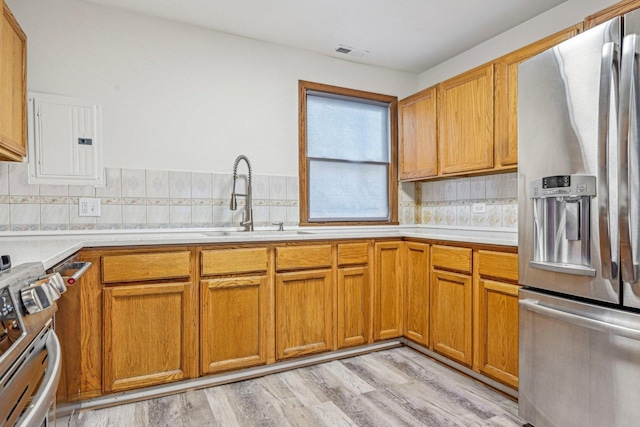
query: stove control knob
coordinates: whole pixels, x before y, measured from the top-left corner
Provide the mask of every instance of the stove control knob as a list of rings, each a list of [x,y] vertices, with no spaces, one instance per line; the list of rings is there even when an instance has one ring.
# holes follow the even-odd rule
[[[47,308],[53,304],[54,299],[52,296],[52,289],[48,281],[40,283],[36,283],[20,291],[23,305],[29,314],[35,314]]]

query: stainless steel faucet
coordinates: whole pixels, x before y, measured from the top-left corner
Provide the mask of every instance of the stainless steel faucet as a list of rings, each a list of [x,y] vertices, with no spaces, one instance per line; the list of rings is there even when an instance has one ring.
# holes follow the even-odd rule
[[[246,207],[242,217],[242,221],[240,222],[240,226],[245,227],[246,231],[254,231],[252,204],[252,176],[251,165],[248,158],[243,155],[239,155],[234,162],[233,171],[233,187],[230,204],[230,209],[233,211],[237,209],[237,196],[241,196],[246,198]],[[236,193],[237,169],[240,160],[244,160],[247,164],[248,170],[247,188],[245,194]]]

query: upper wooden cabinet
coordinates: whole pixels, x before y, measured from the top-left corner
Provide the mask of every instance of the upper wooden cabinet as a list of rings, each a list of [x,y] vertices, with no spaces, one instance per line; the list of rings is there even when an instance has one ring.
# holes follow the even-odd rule
[[[586,30],[592,28],[613,18],[619,16],[636,9],[640,8],[640,1],[636,0],[624,0],[585,18],[584,23],[584,29]]]
[[[399,140],[400,148],[399,177],[401,181],[412,181],[437,176],[437,165],[438,161],[437,152],[437,87],[433,86],[398,102],[400,139]]]
[[[438,94],[439,164],[441,175],[465,173],[493,168],[494,152],[493,127],[493,63],[469,71],[440,84]]]
[[[7,161],[22,161],[27,152],[26,147],[26,36],[6,4],[0,0],[0,7],[2,7],[2,18],[0,25],[0,160]]]
[[[517,166],[518,158],[517,154],[518,114],[518,100],[517,96],[518,76],[518,65],[524,61],[578,34],[582,29],[582,24],[578,24],[511,53],[500,58],[494,63],[495,77],[495,123],[494,127],[496,150],[496,160],[495,169],[512,169]]]

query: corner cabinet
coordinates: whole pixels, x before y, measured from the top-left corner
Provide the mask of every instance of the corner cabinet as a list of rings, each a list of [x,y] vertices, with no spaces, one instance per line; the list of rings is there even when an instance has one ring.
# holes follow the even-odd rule
[[[494,116],[493,87],[493,63],[469,71],[439,84],[438,92],[439,163],[439,170],[442,175],[466,173],[492,169],[494,164],[494,143],[493,122]]]
[[[2,106],[0,110],[0,161],[22,161],[27,152],[26,145],[26,51],[26,36],[7,5],[0,0],[0,7],[2,7],[2,19],[0,23],[0,102]]]
[[[433,86],[398,102],[399,126],[399,180],[404,181],[413,181],[438,176],[437,123],[437,87]]]

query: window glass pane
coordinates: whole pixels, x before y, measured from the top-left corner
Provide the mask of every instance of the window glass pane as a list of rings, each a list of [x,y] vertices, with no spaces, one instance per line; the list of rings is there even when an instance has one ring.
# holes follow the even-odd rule
[[[389,216],[388,204],[387,181],[388,168],[386,164],[364,164],[316,160],[309,160],[309,221],[356,220],[360,219],[371,220],[387,220]]]
[[[307,94],[307,153],[308,157],[362,161],[389,162],[389,107],[369,103]]]

